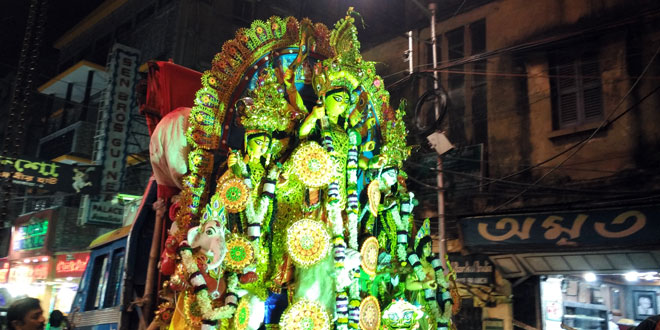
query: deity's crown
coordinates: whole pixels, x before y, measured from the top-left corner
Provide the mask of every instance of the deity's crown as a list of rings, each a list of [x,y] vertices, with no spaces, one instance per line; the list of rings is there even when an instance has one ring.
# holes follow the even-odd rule
[[[357,37],[357,29],[354,24],[354,15],[358,15],[351,6],[348,11],[346,16],[335,24],[330,36],[330,46],[334,48],[336,56],[325,60],[316,64],[314,68],[314,74],[313,83],[316,94],[320,96],[332,90],[343,88],[350,92],[354,90],[361,85],[362,81],[375,74],[375,67],[373,62],[364,61],[360,53],[360,43]]]
[[[226,222],[226,215],[224,206],[221,203],[218,195],[214,194],[209,203],[207,204],[201,219],[200,220],[200,226],[204,225],[207,221],[218,221],[221,227],[225,228]]]
[[[271,134],[275,131],[282,131],[286,130],[290,122],[290,106],[285,96],[285,87],[279,82],[277,74],[272,68],[267,68],[259,75],[255,89],[250,92],[248,97],[243,98],[238,101],[236,107],[240,116],[240,121],[246,130],[246,134],[258,132],[263,132]]]

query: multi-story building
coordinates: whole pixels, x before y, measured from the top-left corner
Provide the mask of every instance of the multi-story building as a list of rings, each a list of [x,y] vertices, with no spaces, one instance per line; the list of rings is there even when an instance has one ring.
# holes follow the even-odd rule
[[[660,8],[655,1],[537,1],[502,0],[496,1],[453,1],[455,10],[437,13],[436,30],[438,62],[434,71],[429,49],[430,28],[413,30],[416,73],[406,78],[407,64],[400,61],[401,52],[408,48],[406,38],[398,38],[369,49],[366,59],[387,63],[384,75],[397,83],[393,92],[416,100],[432,83],[412,79],[438,72],[440,85],[449,100],[442,126],[455,149],[443,155],[446,234],[449,252],[464,252],[460,257],[452,256],[462,282],[463,310],[457,319],[459,329],[531,325],[535,328],[559,329],[561,324],[577,328],[607,328],[608,312],[612,312],[614,322],[634,323],[658,311],[660,252],[657,216],[659,209],[657,190],[660,184],[657,153],[660,140],[658,126],[658,84],[660,35]],[[428,157],[417,156],[408,165],[412,181],[429,194],[435,194],[436,154]],[[419,214],[437,216],[436,205],[420,205]],[[428,105],[422,105],[417,115],[422,118]]]

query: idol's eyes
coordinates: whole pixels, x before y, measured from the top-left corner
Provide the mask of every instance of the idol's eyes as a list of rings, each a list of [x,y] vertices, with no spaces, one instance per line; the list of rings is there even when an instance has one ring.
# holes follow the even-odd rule
[[[339,103],[348,103],[349,100],[350,99],[342,94],[334,94],[332,96],[335,101]]]

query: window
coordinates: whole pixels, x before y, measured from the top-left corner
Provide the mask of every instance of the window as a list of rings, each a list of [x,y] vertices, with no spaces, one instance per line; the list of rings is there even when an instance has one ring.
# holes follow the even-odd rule
[[[85,306],[85,310],[94,310],[112,307],[118,305],[121,291],[121,282],[124,265],[125,255],[125,249],[122,247],[110,252],[100,255],[93,259],[92,270],[92,274],[90,278]]]
[[[125,255],[124,252],[124,248],[115,250],[113,254],[111,267],[110,269],[106,292],[104,301],[103,306],[105,308],[111,307],[117,305],[119,301],[121,282],[124,260]]]
[[[600,70],[597,54],[590,52],[583,53],[558,53],[551,62],[552,71],[555,75],[552,79],[554,128],[559,129],[601,120],[603,116],[602,93]]]
[[[471,99],[472,115],[473,143],[487,143],[488,137],[487,110],[487,83],[486,78],[487,68],[487,64],[486,60],[483,60],[472,63],[472,69],[473,73],[471,83],[472,94]],[[471,42],[471,55],[479,54],[486,51],[486,25],[484,19],[471,23],[469,26]]]
[[[488,106],[487,93],[487,60],[480,60],[446,66],[442,73],[441,82],[448,94],[449,98],[447,111],[449,139],[455,143],[466,145],[479,144],[486,144],[488,139],[487,110]],[[486,19],[480,19],[463,26],[456,27],[437,36],[438,54],[438,62],[451,63],[463,60],[468,56],[480,54],[486,51]],[[432,63],[431,48],[429,45],[428,50],[428,63]],[[430,81],[428,87],[430,90],[432,81]]]
[[[466,116],[466,87],[465,74],[461,73],[465,70],[465,65],[455,65],[449,69],[456,73],[449,73],[448,78],[447,90],[449,95],[449,106],[448,110],[449,118],[449,139],[458,143],[467,142],[466,123],[464,119]],[[446,33],[448,58],[451,61],[462,59],[466,55],[465,48],[465,28],[462,26]]]
[[[109,258],[107,254],[101,255],[95,258],[93,266],[92,275],[89,288],[88,295],[86,302],[85,310],[92,310],[97,309],[100,307],[102,299],[103,299],[105,284],[107,281],[107,270]]]

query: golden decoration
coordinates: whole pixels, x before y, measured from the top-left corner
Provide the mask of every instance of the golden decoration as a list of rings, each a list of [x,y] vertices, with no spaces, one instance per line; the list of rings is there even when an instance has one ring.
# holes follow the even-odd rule
[[[303,299],[288,307],[282,315],[280,323],[280,328],[290,330],[330,330],[330,317],[322,305],[317,302],[315,302]]]
[[[375,276],[377,268],[378,262],[379,248],[379,244],[377,238],[372,236],[366,239],[363,243],[360,251],[361,259],[361,266],[364,271],[371,276]]]
[[[381,194],[379,188],[379,179],[374,179],[368,186],[367,191],[368,195],[369,209],[372,215],[375,217],[377,216],[378,210],[380,204]]]
[[[243,211],[246,207],[250,195],[250,191],[246,184],[239,177],[234,177],[222,182],[217,193],[220,199],[224,205],[226,210],[231,213],[237,213]]]
[[[331,244],[331,238],[323,223],[310,219],[302,219],[295,222],[288,228],[287,233],[286,245],[289,254],[296,265],[302,268],[308,268],[314,265],[324,258],[330,250]]]
[[[250,312],[249,300],[250,295],[246,295],[242,297],[238,305],[235,313],[233,318],[234,328],[238,330],[244,330],[248,328],[249,324]]]
[[[380,326],[380,307],[377,299],[373,296],[368,296],[362,300],[361,305],[360,303],[359,322],[360,328],[366,330],[378,330]]]
[[[234,235],[226,241],[226,245],[227,251],[226,256],[223,262],[226,268],[233,271],[238,272],[242,271],[246,267],[254,262],[254,250],[250,242],[246,238],[236,235]]]
[[[313,188],[320,188],[328,184],[335,173],[330,156],[317,142],[309,141],[300,145],[293,155],[294,172],[305,186]]]

